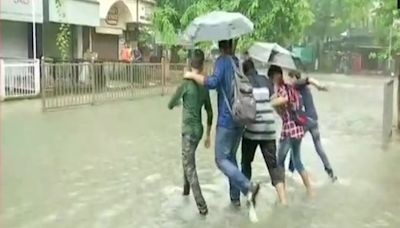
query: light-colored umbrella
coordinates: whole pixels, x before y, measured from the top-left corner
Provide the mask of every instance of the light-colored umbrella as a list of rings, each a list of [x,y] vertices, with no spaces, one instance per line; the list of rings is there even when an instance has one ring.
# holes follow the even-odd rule
[[[183,35],[183,39],[191,42],[208,41],[226,40],[236,38],[253,31],[254,27],[253,23],[246,17],[240,13],[233,12],[217,11],[212,12],[198,17],[193,20],[186,29]]]
[[[256,60],[269,65],[276,65],[289,70],[298,70],[298,66],[300,59],[288,50],[275,43],[259,42],[255,42],[248,50],[250,57]]]

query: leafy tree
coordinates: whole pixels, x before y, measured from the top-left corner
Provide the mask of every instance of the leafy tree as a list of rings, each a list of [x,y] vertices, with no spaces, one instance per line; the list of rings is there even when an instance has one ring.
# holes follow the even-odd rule
[[[392,53],[400,51],[400,27],[394,22],[400,19],[400,15],[399,11],[396,6],[397,2],[388,0],[381,0],[377,3],[377,7],[374,11],[376,27],[375,25],[375,32],[378,42],[383,45],[388,45],[392,38]],[[390,35],[391,31],[392,29],[392,37]],[[386,55],[389,53],[385,53]]]
[[[195,1],[193,0],[160,0],[152,18],[152,21],[156,31],[161,37],[163,42],[168,46],[170,46],[177,43],[178,37],[178,33],[182,30],[180,22],[180,18],[184,13],[187,8]]]
[[[309,27],[307,29],[307,35],[318,40],[323,40],[329,37],[334,37],[338,36],[343,32],[350,28],[358,27],[359,28],[367,27],[367,25],[370,15],[371,8],[373,4],[373,0],[334,0],[336,1],[328,0],[310,0],[311,9],[315,17],[314,23]]]
[[[255,0],[251,1],[245,0],[192,0],[182,1],[164,0],[154,12],[153,23],[156,29],[160,32],[163,39],[167,44],[173,44],[177,39],[179,32],[184,30],[194,18],[198,16],[214,10],[220,10],[240,12],[246,16],[254,23],[255,27],[254,32],[241,38],[239,44],[239,48],[247,47],[252,41],[261,40],[273,42],[277,42],[283,45],[287,45],[291,42],[297,41],[302,38],[304,29],[313,22],[313,16],[308,0]]]

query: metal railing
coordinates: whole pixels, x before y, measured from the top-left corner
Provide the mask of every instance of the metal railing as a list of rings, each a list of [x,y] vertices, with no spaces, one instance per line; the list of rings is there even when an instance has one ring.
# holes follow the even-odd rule
[[[10,60],[0,59],[0,96],[1,100],[10,98],[25,97],[34,97],[40,94],[40,67],[39,60],[35,60],[31,59],[27,60]]]
[[[93,63],[89,62],[75,63],[42,63],[42,78],[41,82],[42,90],[42,107],[44,111],[65,108],[82,105],[97,104],[117,100],[131,99],[159,95],[164,95],[172,92],[181,81],[183,77],[184,70],[187,64],[183,63],[169,63],[163,60],[159,63],[141,63],[133,64],[117,62],[111,62]],[[210,72],[211,67],[208,63],[206,66],[206,72]]]

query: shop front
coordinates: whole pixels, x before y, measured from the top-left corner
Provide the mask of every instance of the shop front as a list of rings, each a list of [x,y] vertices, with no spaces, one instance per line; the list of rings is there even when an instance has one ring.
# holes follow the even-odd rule
[[[2,45],[1,47],[0,58],[9,59],[24,59],[33,58],[33,21],[35,22],[36,34],[40,33],[41,24],[43,20],[42,11],[42,1],[40,0],[32,1],[34,0],[0,0],[0,33]],[[41,39],[36,39],[37,49],[36,56],[40,56]]]
[[[119,60],[120,54],[119,54],[123,48],[126,39],[127,23],[132,22],[134,17],[132,16],[133,5],[126,4],[124,1],[115,1],[110,3],[110,1],[102,0],[100,3],[100,26],[96,27],[95,31],[93,34],[93,51],[97,53],[99,60],[106,60],[115,61]]]
[[[100,24],[99,13],[99,3],[94,0],[64,0],[59,10],[54,0],[46,0],[47,3],[46,8],[48,11],[48,18],[45,18],[46,23],[43,29],[43,34],[44,52],[44,56],[56,59],[60,58],[60,51],[57,46],[56,41],[61,23],[70,25],[71,42],[70,43],[69,57],[72,59],[82,59],[83,55],[90,45],[90,31]]]

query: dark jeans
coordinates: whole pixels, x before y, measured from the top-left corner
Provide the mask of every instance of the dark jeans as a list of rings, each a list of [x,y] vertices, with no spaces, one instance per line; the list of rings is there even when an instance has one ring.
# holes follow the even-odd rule
[[[293,161],[294,168],[300,173],[304,171],[305,169],[301,160],[300,147],[301,149],[301,139],[289,138],[284,138],[280,140],[280,142],[278,152],[278,166],[284,168],[285,166],[285,160],[288,152],[291,150],[291,161]]]
[[[199,209],[203,209],[206,207],[206,203],[202,194],[196,170],[195,155],[196,150],[199,143],[199,140],[189,135],[185,134],[182,137],[182,157],[184,176],[184,189],[189,189],[191,187],[194,198]]]
[[[252,173],[252,168],[251,164],[254,160],[255,152],[258,146],[260,147],[265,162],[270,175],[272,185],[276,187],[276,184],[284,182],[284,169],[277,166],[276,147],[276,140],[253,140],[243,137],[242,142],[242,160],[241,158],[242,173],[249,179],[251,179]]]
[[[311,125],[313,126],[309,128],[304,128],[309,131],[312,137],[315,149],[321,160],[324,166],[325,170],[330,171],[332,171],[332,167],[331,166],[328,158],[322,146],[319,128],[318,125],[319,124],[315,121],[315,124]],[[294,167],[291,158],[289,166],[289,170],[293,172],[294,171]],[[309,118],[310,121],[314,121],[314,120],[310,120]]]

